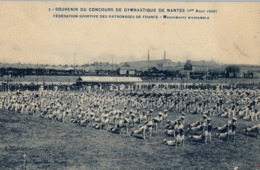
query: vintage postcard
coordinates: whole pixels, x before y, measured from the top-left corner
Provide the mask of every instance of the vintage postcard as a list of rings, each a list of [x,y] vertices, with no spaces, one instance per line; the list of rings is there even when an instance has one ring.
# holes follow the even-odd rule
[[[260,39],[260,2],[112,2],[56,1],[0,1],[0,165],[0,169],[133,169],[215,170],[226,169],[232,170],[260,169]]]

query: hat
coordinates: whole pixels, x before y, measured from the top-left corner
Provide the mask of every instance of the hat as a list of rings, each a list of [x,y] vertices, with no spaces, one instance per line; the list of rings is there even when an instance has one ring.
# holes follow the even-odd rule
[[[187,114],[184,112],[182,112],[181,115],[185,116]]]
[[[150,121],[148,122],[147,123],[148,127],[149,126],[153,125],[153,123],[154,122]]]
[[[150,109],[150,112],[153,112],[153,109]]]
[[[232,119],[233,121],[237,121],[237,120],[234,116]]]
[[[207,118],[208,116],[207,115],[203,115],[203,118]]]
[[[181,117],[179,118],[184,120],[185,118],[185,116],[179,116]]]
[[[164,112],[167,112],[169,110],[165,109]]]

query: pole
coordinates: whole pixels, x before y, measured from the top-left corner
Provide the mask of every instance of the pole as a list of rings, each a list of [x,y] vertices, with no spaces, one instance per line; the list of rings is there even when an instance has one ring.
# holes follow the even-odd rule
[[[37,75],[37,87],[38,85],[38,70],[39,72],[38,67],[38,56],[37,58],[37,69],[36,67]]]
[[[77,53],[75,51],[74,56],[74,74],[75,76],[75,72],[76,70],[75,65],[76,55]]]

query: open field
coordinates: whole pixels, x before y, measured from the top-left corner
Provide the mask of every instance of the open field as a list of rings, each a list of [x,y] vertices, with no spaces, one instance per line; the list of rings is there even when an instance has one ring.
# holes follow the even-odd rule
[[[243,170],[251,170],[260,169],[260,144],[259,139],[251,136],[246,136],[241,133],[243,128],[250,125],[256,124],[256,122],[247,122],[239,120],[237,123],[237,134],[235,142],[229,141],[223,141],[214,137],[213,136],[212,143],[206,145],[202,143],[185,140],[185,146],[176,148],[162,144],[162,140],[167,137],[162,133],[163,128],[160,129],[159,133],[155,133],[151,139],[144,140],[137,137],[129,137],[125,134],[113,134],[105,130],[96,130],[90,127],[83,127],[67,122],[63,123],[52,120],[44,119],[34,115],[24,115],[2,110],[0,112],[0,127],[1,131],[0,140],[0,169],[84,169],[165,169],[204,170],[214,169],[218,170],[223,169],[232,169],[237,165]],[[213,126],[226,124],[227,119],[214,117],[212,121]],[[186,115],[186,122],[198,120],[200,115]],[[169,113],[169,119],[173,119],[177,117],[178,113]],[[26,154],[25,158],[22,156]]]

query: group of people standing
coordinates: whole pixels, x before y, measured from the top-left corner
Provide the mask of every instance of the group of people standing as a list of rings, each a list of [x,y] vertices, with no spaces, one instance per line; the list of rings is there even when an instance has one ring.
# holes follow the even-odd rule
[[[35,115],[46,119],[53,120],[65,123],[69,122],[74,123],[80,126],[85,126],[108,131],[112,133],[125,134],[128,136],[138,136],[144,139],[151,138],[155,135],[163,134],[165,135],[162,139],[163,143],[176,146],[184,144],[185,139],[195,141],[206,143],[210,143],[213,137],[212,132],[216,132],[214,137],[224,140],[232,139],[234,142],[237,129],[237,122],[250,121],[250,126],[242,127],[245,135],[252,133],[259,137],[260,123],[259,125],[260,112],[258,111],[260,104],[260,90],[237,89],[233,90],[224,89],[220,90],[198,89],[159,89],[139,90],[106,91],[78,92],[68,91],[49,91],[45,90],[41,91],[9,91],[0,93],[0,109],[12,111],[22,114]],[[227,119],[227,123],[223,125],[219,123],[221,119]]]

